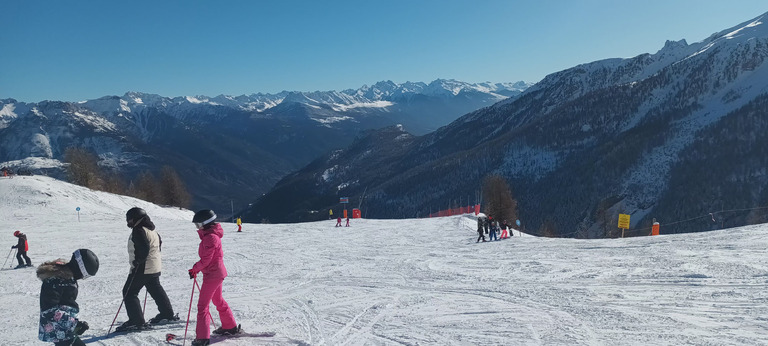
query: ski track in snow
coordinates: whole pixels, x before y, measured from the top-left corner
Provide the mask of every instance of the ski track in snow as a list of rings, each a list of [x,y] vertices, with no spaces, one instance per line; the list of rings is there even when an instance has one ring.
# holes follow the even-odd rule
[[[441,218],[400,220],[352,220],[351,227],[334,227],[335,220],[297,224],[243,224],[244,233],[236,233],[234,224],[225,223],[223,243],[229,276],[224,282],[224,295],[245,331],[253,333],[275,331],[275,337],[243,337],[216,341],[216,345],[730,345],[768,345],[768,260],[764,257],[768,239],[767,224],[705,233],[608,240],[547,239],[516,234],[508,240],[476,244],[475,220],[467,215]],[[165,333],[184,334],[184,324],[163,326],[152,331],[104,337],[121,301],[121,290],[128,272],[126,243],[130,232],[123,220],[125,210],[135,205],[146,208],[163,238],[163,272],[161,279],[176,312],[186,320],[192,283],[186,272],[197,259],[198,237],[191,223],[191,211],[162,208],[126,197],[99,193],[43,177],[0,178],[0,209],[7,248],[16,243],[11,234],[16,228],[28,234],[32,263],[68,256],[79,247],[91,248],[100,258],[101,266],[98,275],[80,282],[80,317],[92,327],[82,338],[91,345],[163,345]],[[4,345],[43,345],[37,338],[40,282],[32,269],[0,270],[0,307],[9,313],[0,316],[5,329]],[[194,336],[196,293],[189,328],[187,344]],[[147,303],[147,319],[158,313],[151,297]],[[127,319],[123,308],[117,321]],[[82,208],[78,223],[75,206]],[[218,326],[218,313],[210,306]]]

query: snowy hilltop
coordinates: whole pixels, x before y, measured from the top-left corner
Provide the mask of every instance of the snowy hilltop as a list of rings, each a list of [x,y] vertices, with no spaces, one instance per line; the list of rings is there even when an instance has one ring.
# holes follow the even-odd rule
[[[764,290],[768,269],[763,263],[764,250],[768,245],[768,226],[761,225],[704,233],[624,239],[584,240],[521,237],[517,230],[509,240],[476,244],[473,215],[438,218],[393,220],[353,219],[349,227],[334,227],[335,220],[296,224],[244,224],[242,233],[237,233],[235,224],[223,223],[224,262],[230,275],[224,280],[224,295],[243,329],[250,332],[276,332],[275,337],[227,339],[221,345],[595,345],[765,345],[768,341],[766,294]],[[76,248],[89,248],[99,256],[100,268],[96,276],[79,281],[80,318],[92,327],[82,337],[85,343],[103,345],[164,345],[166,333],[184,335],[184,324],[174,324],[139,333],[105,336],[121,302],[121,290],[129,270],[126,242],[130,233],[123,216],[131,206],[143,207],[151,216],[163,238],[161,280],[174,308],[185,322],[193,283],[186,272],[197,259],[198,238],[190,211],[159,207],[132,198],[97,192],[42,176],[0,178],[0,215],[7,248],[15,243],[14,230],[20,230],[29,236],[29,255],[35,265],[61,257],[67,259]],[[37,339],[40,283],[32,269],[4,270],[0,270],[0,307],[9,312],[0,317],[6,332],[2,340],[4,345],[43,345]],[[150,300],[144,315],[153,316],[158,312]],[[117,322],[126,320],[122,311]]]

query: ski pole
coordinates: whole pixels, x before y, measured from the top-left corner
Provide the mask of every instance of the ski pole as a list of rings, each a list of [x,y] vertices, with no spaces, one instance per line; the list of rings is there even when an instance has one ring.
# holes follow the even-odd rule
[[[11,265],[10,263],[9,268],[12,268],[13,266],[13,262],[11,262]],[[18,248],[16,248],[15,254],[18,255]]]
[[[188,315],[187,322],[186,322],[184,338],[183,345],[185,345],[189,321],[191,314],[191,308],[194,295],[194,291],[197,284],[196,277],[194,277],[194,282],[192,287],[192,291],[190,301]]]
[[[10,250],[8,255],[2,267],[4,267],[10,257],[11,253],[13,252],[13,248],[10,249],[12,250]]]
[[[148,292],[145,288],[145,296],[143,305],[142,310],[142,315],[144,318],[145,306],[146,308],[147,294]]]
[[[107,335],[109,335],[111,331],[112,327],[113,327],[116,320],[122,307],[124,302],[124,298],[123,298],[117,312],[109,329]]]
[[[124,301],[128,291],[132,285],[132,283],[135,277],[135,272],[130,275],[131,278],[127,287],[122,297],[121,303],[110,327],[108,331],[107,336],[111,331],[112,327],[113,327],[115,322],[124,303]]]
[[[208,314],[214,327],[214,330],[218,329],[217,328],[212,315],[209,308]],[[200,286],[195,281],[198,291],[201,292]]]

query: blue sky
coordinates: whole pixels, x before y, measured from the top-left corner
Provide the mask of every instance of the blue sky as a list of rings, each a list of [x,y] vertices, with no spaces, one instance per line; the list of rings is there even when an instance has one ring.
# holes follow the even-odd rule
[[[616,0],[411,0],[299,1],[293,0],[255,1],[64,1],[13,0],[4,2],[0,14],[0,98],[12,98],[29,103],[44,100],[77,101],[138,91],[166,96],[273,93],[285,90],[305,91],[354,89],[383,80],[428,82],[441,77],[471,82],[537,82],[548,74],[583,63],[607,58],[629,57],[658,51],[667,39],[694,42],[768,12],[767,1],[658,0],[630,1]]]

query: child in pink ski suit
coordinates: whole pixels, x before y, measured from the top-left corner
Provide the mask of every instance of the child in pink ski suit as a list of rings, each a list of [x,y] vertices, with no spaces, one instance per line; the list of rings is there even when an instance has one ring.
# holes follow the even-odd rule
[[[196,277],[197,273],[202,272],[203,278],[197,308],[196,339],[192,345],[208,345],[210,338],[210,318],[209,305],[211,300],[216,307],[221,321],[221,327],[212,333],[217,334],[234,334],[240,331],[240,327],[236,322],[232,312],[222,295],[222,285],[227,272],[223,262],[223,253],[221,241],[223,230],[219,223],[215,223],[216,215],[212,210],[201,210],[196,213],[193,220],[198,229],[198,234],[201,240],[198,251],[200,258],[189,271],[190,278]]]

